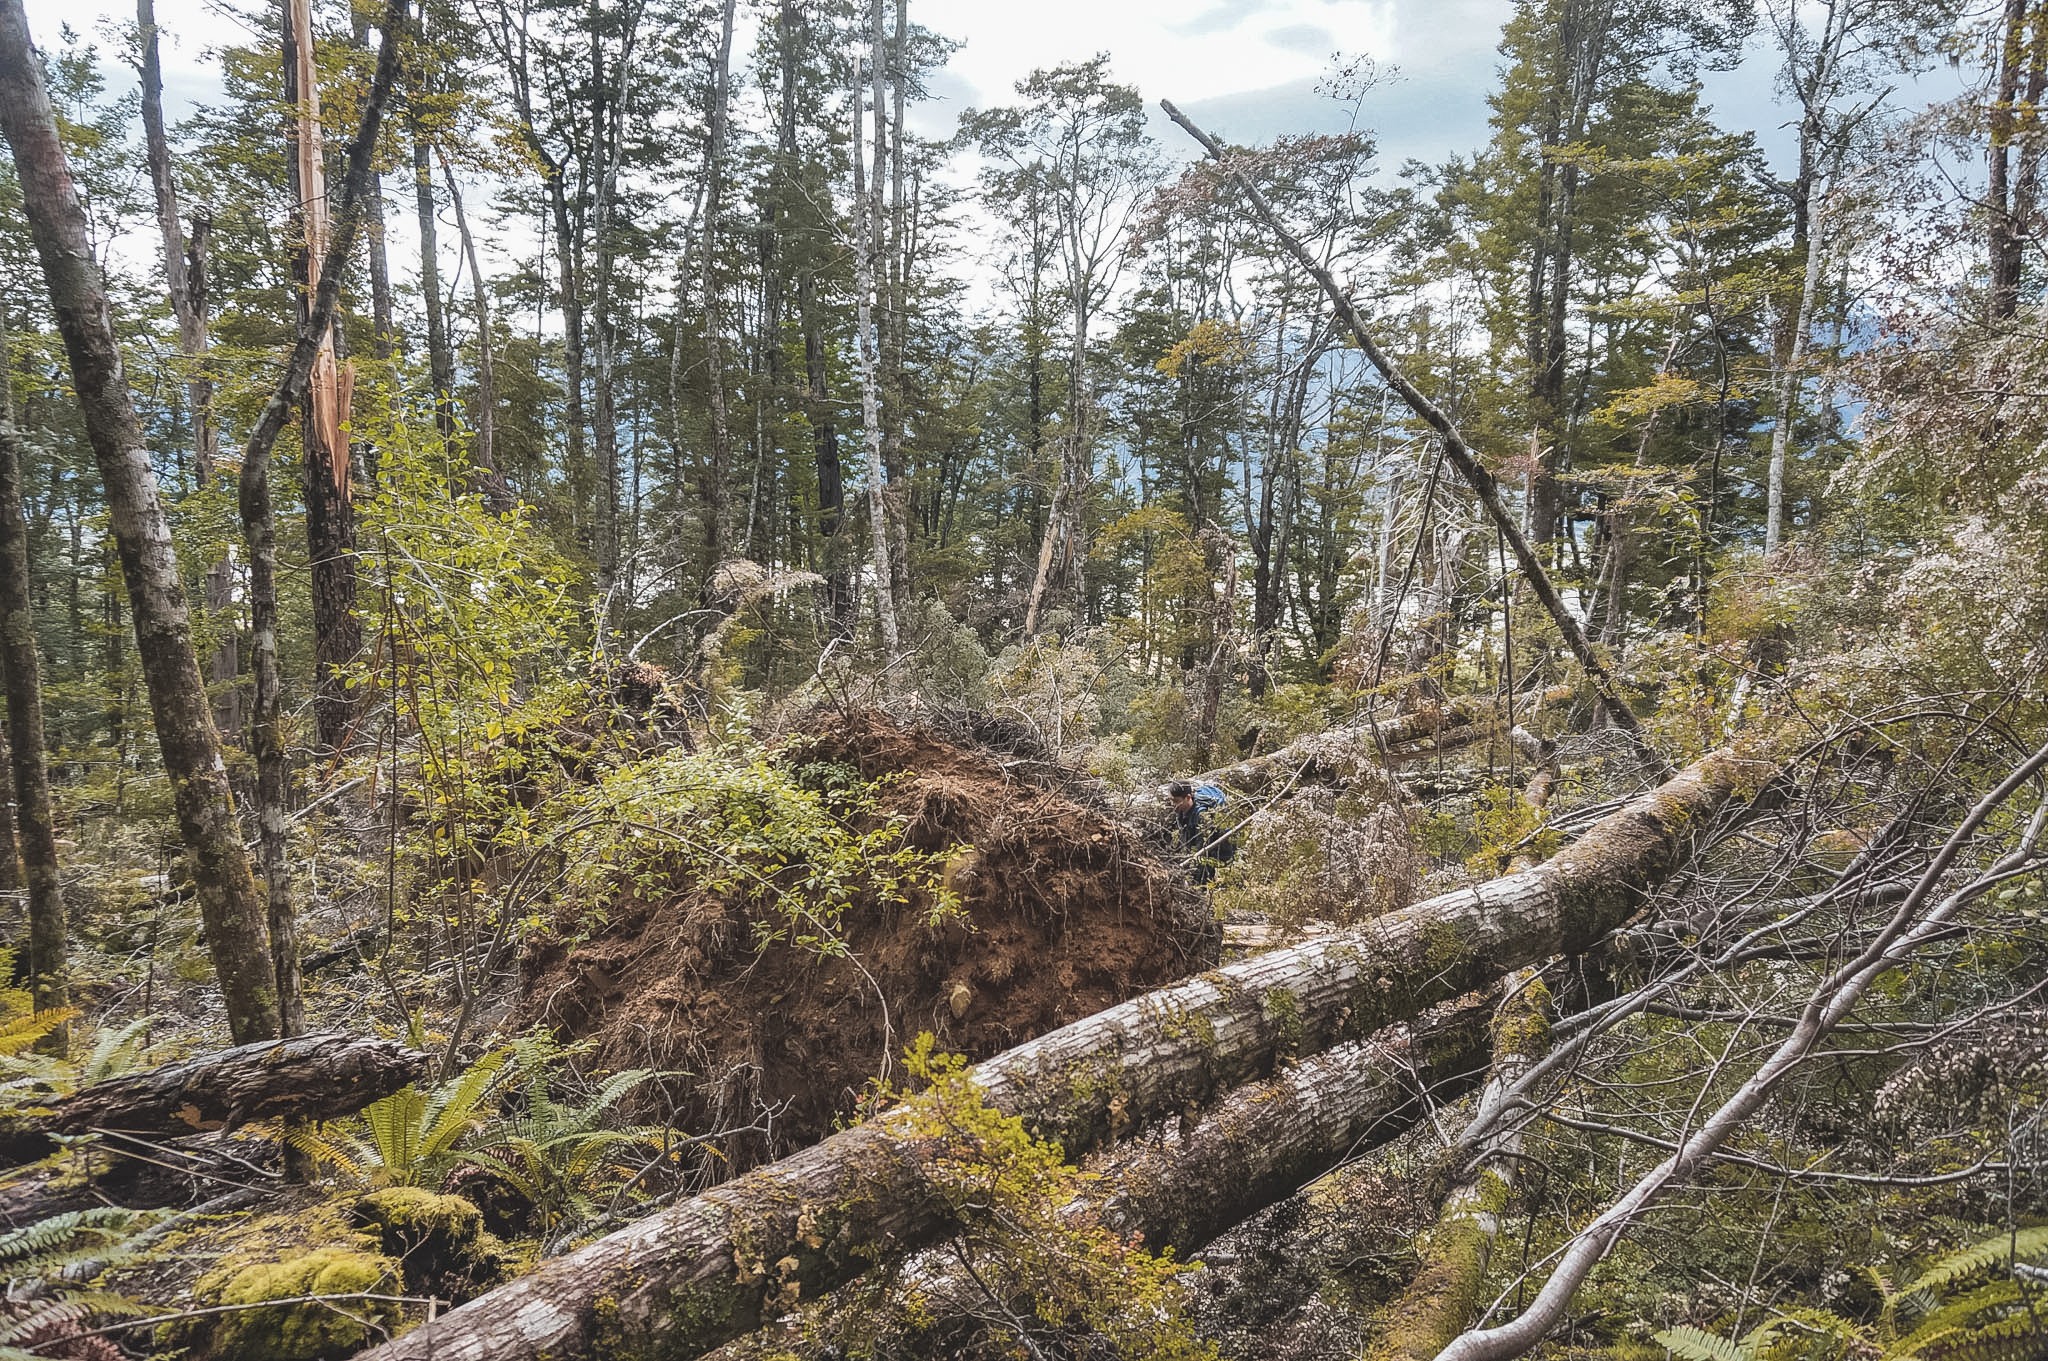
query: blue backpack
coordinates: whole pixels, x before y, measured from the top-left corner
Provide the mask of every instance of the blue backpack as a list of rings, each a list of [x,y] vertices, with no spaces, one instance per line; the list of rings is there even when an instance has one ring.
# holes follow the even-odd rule
[[[1193,796],[1197,810],[1206,815],[1225,807],[1229,801],[1227,793],[1221,787],[1211,783],[1202,783],[1193,786]]]

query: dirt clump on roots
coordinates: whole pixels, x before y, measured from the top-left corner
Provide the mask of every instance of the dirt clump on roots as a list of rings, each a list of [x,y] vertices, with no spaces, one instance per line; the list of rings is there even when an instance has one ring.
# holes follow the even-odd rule
[[[1218,936],[1207,901],[1133,829],[1084,804],[1027,760],[914,723],[867,711],[822,717],[787,743],[778,759],[792,768],[832,762],[879,781],[880,813],[900,823],[905,844],[944,857],[946,884],[959,896],[961,914],[935,922],[921,892],[905,903],[854,902],[841,919],[846,954],[825,954],[780,940],[758,949],[747,908],[706,892],[611,904],[604,923],[580,942],[546,933],[528,949],[519,1019],[590,1044],[590,1062],[604,1069],[655,1068],[669,1074],[636,1092],[642,1115],[715,1140],[722,1169],[736,1171],[811,1143],[854,1115],[862,1095],[920,1032],[931,1031],[939,1049],[982,1059],[1214,963]]]

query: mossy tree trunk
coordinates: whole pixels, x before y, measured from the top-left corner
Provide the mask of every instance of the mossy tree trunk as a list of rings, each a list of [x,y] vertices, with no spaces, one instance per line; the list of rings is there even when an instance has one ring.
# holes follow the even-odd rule
[[[42,714],[40,660],[34,629],[19,441],[11,425],[0,419],[0,684],[4,684],[7,727],[12,740],[6,755],[11,768],[15,805],[12,831],[18,840],[23,881],[28,895],[28,974],[35,1009],[41,1013],[68,1004],[67,931]],[[61,1027],[50,1034],[43,1048],[61,1054],[66,1046],[66,1031]],[[0,848],[11,859],[13,846]]]
[[[1688,859],[1698,834],[1731,799],[1769,771],[1724,754],[1705,758],[1611,816],[1546,864],[1482,886],[1434,898],[1353,928],[1238,963],[1119,1005],[978,1065],[972,1072],[990,1104],[1078,1154],[1299,1060],[1363,1038],[1538,961],[1584,950],[1632,917],[1658,885]],[[886,1114],[586,1246],[369,1354],[376,1361],[450,1361],[699,1354],[862,1272],[882,1253],[913,1250],[943,1237],[954,1226],[924,1178],[915,1128],[896,1114]]]
[[[109,302],[91,250],[88,226],[61,142],[21,0],[0,0],[0,130],[13,154],[28,217],[104,489],[155,725],[233,1037],[240,1043],[276,1035],[278,1010],[264,909],[241,839],[219,738],[196,658],[189,611],[158,486],[124,371]]]

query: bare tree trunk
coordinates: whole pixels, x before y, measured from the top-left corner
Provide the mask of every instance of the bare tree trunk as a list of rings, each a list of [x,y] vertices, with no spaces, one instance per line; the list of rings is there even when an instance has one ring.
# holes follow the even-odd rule
[[[881,267],[877,286],[886,300],[880,324],[884,428],[882,460],[887,482],[887,521],[890,534],[891,598],[907,610],[911,601],[909,528],[915,510],[904,445],[906,386],[905,354],[907,343],[911,206],[906,199],[904,136],[908,50],[907,0],[895,0],[887,70],[891,95],[887,158],[890,187],[887,243],[883,239],[883,216],[879,208],[884,159],[882,114],[878,96],[875,112],[875,193],[878,205],[875,221],[875,251]]]
[[[372,161],[383,112],[395,79],[407,0],[391,0],[382,24],[384,36],[356,135],[350,143],[330,239],[323,230],[324,257],[306,270],[318,283],[305,298],[305,312],[283,375],[266,403],[243,451],[239,503],[251,550],[252,616],[258,615],[257,601],[268,598],[267,629],[260,621],[254,630],[259,696],[269,695],[268,711],[259,702],[256,726],[268,725],[270,794],[259,793],[259,823],[271,885],[269,909],[280,930],[269,964],[294,1027],[302,1029],[296,925],[287,893],[282,892],[284,839],[283,752],[276,726],[275,525],[268,480],[269,463],[277,440],[296,405],[317,409],[316,380],[324,353],[331,361],[333,325],[345,266],[362,220],[362,205],[375,183]],[[259,763],[259,786],[265,777]]]
[[[426,325],[429,368],[437,426],[444,440],[452,440],[455,434],[454,403],[454,361],[443,304],[438,264],[438,232],[432,182],[432,150],[415,112],[409,118],[412,141],[412,163],[417,227],[420,239],[420,290]]]
[[[489,294],[452,167],[443,154],[441,165],[471,281],[478,336],[477,405],[476,438],[473,454],[480,489],[488,507],[496,514],[508,514],[516,503],[496,462],[494,440],[496,394],[494,352]]]
[[[186,392],[193,438],[194,486],[205,487],[214,479],[218,456],[218,435],[212,415],[212,380],[207,370],[209,347],[206,278],[211,219],[205,206],[195,207],[190,241],[181,227],[179,203],[163,115],[159,32],[154,13],[154,0],[137,0],[137,23],[140,42],[141,110],[147,159],[155,195],[168,295],[179,331],[181,353],[187,367]],[[213,694],[216,723],[224,735],[240,731],[241,698],[235,684],[240,673],[239,641],[231,628],[222,628],[207,661],[206,678]],[[224,558],[208,565],[205,577],[207,619],[225,620],[233,609],[233,566]]]
[[[27,526],[23,509],[23,482],[19,443],[12,425],[0,420],[0,684],[4,684],[9,751],[14,805],[12,834],[17,841],[28,900],[28,973],[34,1008],[40,1013],[68,1004],[67,929],[42,715],[40,666],[30,589]],[[62,1027],[51,1035],[43,1048],[62,1055],[68,1039]],[[1,849],[11,860],[15,842]]]
[[[1086,479],[1088,452],[1085,424],[1088,418],[1086,349],[1090,315],[1082,286],[1078,281],[1073,285],[1071,385],[1068,404],[1068,426],[1062,442],[1060,473],[1051,504],[1026,611],[1024,633],[1027,638],[1036,636],[1045,603],[1059,577],[1071,569],[1079,510],[1078,503]]]
[[[971,1071],[987,1100],[1075,1155],[1299,1059],[1362,1038],[1542,959],[1583,950],[1629,919],[1689,856],[1697,838],[1736,793],[1768,772],[1719,753],[1704,759],[1602,822],[1549,862],[1485,885],[1433,898],[1352,928],[1234,964],[1119,1005],[984,1062]],[[606,1355],[627,1345],[673,1359],[693,1356],[750,1330],[797,1298],[811,1298],[860,1274],[880,1251],[911,1250],[940,1238],[953,1227],[924,1180],[913,1118],[894,1111],[619,1231],[367,1354],[363,1361],[558,1361]]]
[[[1521,571],[1598,692],[1604,713],[1629,736],[1645,763],[1654,771],[1669,771],[1668,763],[1650,747],[1637,719],[1616,690],[1611,676],[1593,649],[1582,625],[1565,605],[1547,571],[1501,499],[1497,483],[1447,415],[1416,388],[1375,341],[1348,294],[1293,234],[1281,224],[1264,195],[1242,170],[1233,166],[1230,171],[1257,216],[1329,296],[1353,337],[1381,377],[1441,439],[1445,455],[1469,484],[1514,556]],[[1207,133],[1188,120],[1169,100],[1161,103],[1168,115],[1202,145],[1211,158],[1224,162],[1224,149]]]
[[[361,648],[361,630],[353,612],[356,598],[355,532],[349,446],[345,434],[353,372],[337,360],[331,326],[321,340],[309,379],[302,429],[302,478],[310,568],[315,664],[314,716],[318,743],[329,752],[338,752],[349,743],[355,707],[344,673]],[[285,98],[296,114],[291,124],[292,180],[302,231],[298,312],[302,320],[310,314],[330,233],[316,65],[310,23],[310,0],[289,0],[284,46]]]
[[[107,297],[94,266],[86,222],[58,135],[21,0],[0,0],[0,126],[13,154],[29,219],[105,491],[152,713],[233,1035],[241,1043],[277,1034],[278,1010],[263,910],[236,825],[232,794],[194,649],[189,613],[155,477],[123,369]]]
[[[1814,311],[1822,258],[1821,235],[1810,222],[1807,236],[1801,288],[1787,358],[1777,382],[1777,414],[1774,422],[1767,478],[1766,557],[1776,552],[1783,539],[1785,524],[1784,497],[1790,441]],[[1610,599],[1610,618],[1619,599]]]
[[[724,0],[720,38],[712,72],[705,165],[705,191],[699,266],[710,444],[706,491],[707,579],[730,550],[730,489],[732,446],[726,395],[723,319],[718,293],[717,260],[718,223],[723,203],[724,168],[730,96],[730,59],[737,0]]]
[[[859,365],[862,389],[872,560],[875,579],[876,614],[886,663],[894,664],[902,653],[894,598],[885,470],[883,466],[878,344],[873,308],[875,281],[874,238],[882,204],[879,174],[870,195],[862,162],[862,90],[857,76],[852,99],[855,121],[852,145],[856,223],[854,233],[855,278]],[[872,0],[869,60],[876,120],[882,118],[883,0]]]
[[[2017,121],[2015,108],[2024,53],[2028,0],[2005,0],[1994,103],[1990,112],[1987,193],[1991,217],[1989,231],[1989,316],[1994,321],[2011,318],[2017,311],[2022,238],[2011,187],[2011,146]]]

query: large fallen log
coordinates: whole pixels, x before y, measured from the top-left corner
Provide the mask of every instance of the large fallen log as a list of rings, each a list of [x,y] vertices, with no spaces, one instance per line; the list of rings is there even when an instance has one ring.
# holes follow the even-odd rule
[[[1186,1258],[1232,1228],[1347,1162],[1411,1132],[1431,1110],[1476,1089],[1487,1070],[1488,1032],[1496,997],[1475,994],[1359,1043],[1341,1045],[1232,1092],[1205,1113],[1193,1114],[1088,1159],[1092,1186],[1062,1212],[1077,1227],[1095,1223]],[[1034,1281],[1017,1277],[1002,1259],[981,1252],[971,1226],[958,1247],[942,1246],[909,1263],[894,1286],[903,1307],[888,1312],[909,1332],[887,1339],[887,1350],[906,1355],[978,1355],[975,1342],[990,1318],[1035,1319]],[[873,1308],[856,1285],[848,1310]]]
[[[1436,1224],[1421,1244],[1421,1268],[1401,1294],[1389,1306],[1378,1338],[1366,1354],[1366,1361],[1431,1361],[1481,1310],[1487,1270],[1519,1171],[1523,1127],[1515,1124],[1502,1127],[1452,1183]],[[1549,1039],[1548,992],[1532,970],[1519,973],[1509,986],[1495,1023],[1492,1067],[1481,1099],[1479,1119],[1489,1119],[1509,1091],[1546,1051]]]
[[[1721,753],[1702,759],[1606,819],[1548,863],[1472,889],[1441,895],[1348,930],[1255,957],[1111,1008],[980,1064],[972,1072],[993,1108],[1019,1115],[1074,1155],[1275,1070],[1276,1065],[1367,1036],[1542,959],[1583,951],[1624,923],[1689,855],[1697,835],[1738,792],[1761,784],[1769,769]],[[881,1255],[924,1247],[954,1227],[921,1173],[918,1133],[907,1115],[891,1112],[607,1236],[365,1355],[380,1361],[568,1361],[572,1357],[699,1354],[860,1273]]]
[[[17,1164],[45,1156],[59,1147],[58,1137],[108,1131],[162,1138],[196,1134],[265,1119],[325,1120],[349,1115],[427,1075],[429,1057],[393,1041],[338,1033],[325,1033],[254,1043],[94,1084],[44,1108],[10,1112],[0,1120],[0,1163]]]

